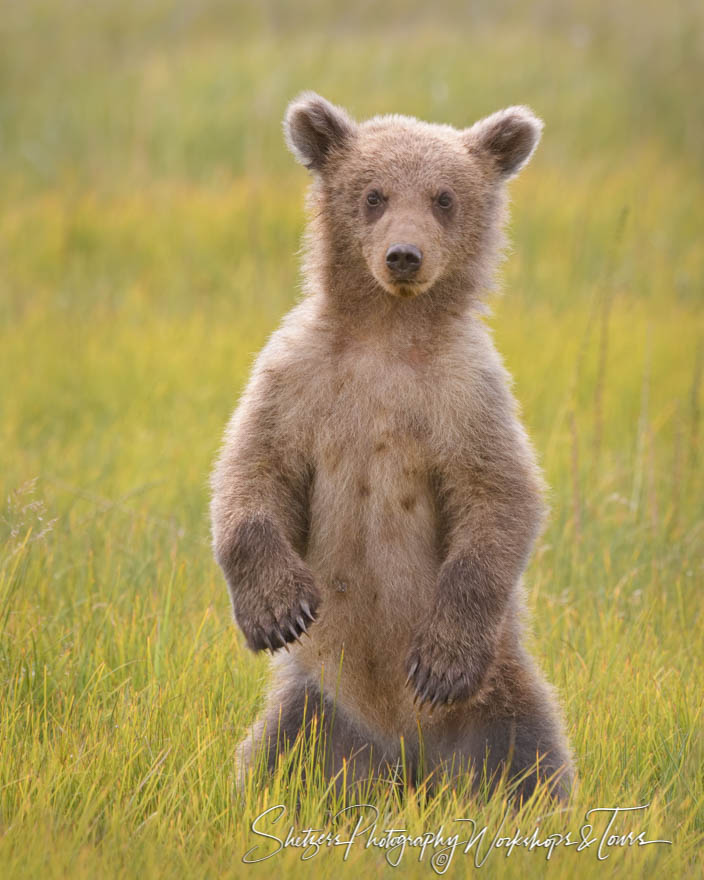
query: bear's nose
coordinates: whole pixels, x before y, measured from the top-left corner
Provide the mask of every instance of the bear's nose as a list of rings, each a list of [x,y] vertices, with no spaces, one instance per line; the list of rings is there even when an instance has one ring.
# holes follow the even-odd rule
[[[409,278],[419,270],[422,262],[422,253],[420,249],[413,245],[409,244],[397,244],[392,245],[387,251],[386,256],[386,262],[387,266],[391,272],[396,278],[401,279]]]

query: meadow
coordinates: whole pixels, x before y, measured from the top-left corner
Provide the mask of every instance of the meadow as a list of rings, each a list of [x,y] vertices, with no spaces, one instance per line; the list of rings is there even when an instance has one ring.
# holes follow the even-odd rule
[[[461,127],[502,106],[526,102],[546,121],[543,141],[530,165],[512,185],[511,245],[488,318],[550,486],[551,517],[526,573],[535,654],[561,693],[580,784],[562,813],[540,798],[505,823],[505,832],[577,833],[589,808],[650,805],[618,818],[613,829],[673,843],[609,848],[601,861],[594,846],[490,853],[484,866],[457,851],[447,876],[482,871],[495,878],[692,877],[704,875],[704,608],[704,458],[701,417],[704,364],[704,10],[695,2],[540,3],[361,3],[344,7],[329,0],[255,3],[8,0],[0,4],[0,876],[4,878],[393,876],[393,853],[359,842],[302,859],[298,848],[247,866],[242,856],[258,845],[255,859],[277,848],[249,828],[262,811],[283,803],[289,814],[265,829],[323,827],[345,803],[318,778],[313,757],[302,753],[311,778],[254,777],[242,799],[233,793],[233,747],[260,708],[268,661],[249,652],[232,622],[229,598],[209,545],[207,476],[255,354],[300,293],[299,260],[306,175],[284,148],[280,124],[288,99],[311,87],[360,117],[397,111]],[[488,803],[459,787],[428,797],[378,785],[367,796],[379,809],[379,828],[466,833],[455,819],[473,818],[493,836],[507,808],[503,790]],[[409,848],[395,871],[433,877],[429,857]],[[591,815],[597,838],[609,817]],[[337,824],[344,835],[355,827],[349,815]]]

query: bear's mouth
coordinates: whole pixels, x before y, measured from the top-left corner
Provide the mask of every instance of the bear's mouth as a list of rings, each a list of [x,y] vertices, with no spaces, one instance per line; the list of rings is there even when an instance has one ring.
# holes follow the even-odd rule
[[[427,282],[416,280],[407,279],[405,280],[395,280],[390,282],[391,292],[395,295],[405,298],[411,298],[416,296],[425,291],[427,287]]]

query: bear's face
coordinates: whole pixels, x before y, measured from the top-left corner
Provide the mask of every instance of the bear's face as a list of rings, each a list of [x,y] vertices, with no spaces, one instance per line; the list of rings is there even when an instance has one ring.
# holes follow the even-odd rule
[[[393,296],[411,298],[426,293],[442,279],[467,277],[482,258],[494,229],[501,222],[500,197],[504,183],[528,161],[539,139],[542,125],[530,111],[520,106],[501,111],[465,130],[425,123],[409,117],[395,116],[378,117],[358,125],[342,110],[310,92],[290,104],[285,119],[286,139],[296,158],[316,174],[332,250],[347,267],[355,258],[380,287]]]
[[[378,283],[393,296],[411,297],[424,293],[439,279],[470,257],[479,216],[482,212],[484,183],[482,168],[469,155],[454,132],[397,120],[359,126],[353,157],[341,164],[336,175],[335,208],[342,200],[356,207],[356,216],[350,226],[359,242],[368,269]],[[355,171],[350,175],[350,161]]]

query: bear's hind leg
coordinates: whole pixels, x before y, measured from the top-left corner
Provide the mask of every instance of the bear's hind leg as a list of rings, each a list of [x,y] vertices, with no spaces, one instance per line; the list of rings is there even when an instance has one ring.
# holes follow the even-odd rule
[[[309,734],[319,726],[321,703],[319,688],[308,683],[296,681],[281,683],[269,698],[263,711],[238,745],[235,755],[236,773],[238,787],[244,786],[249,769],[263,765],[263,769],[270,774],[275,770],[279,755],[289,751],[299,735]]]
[[[272,693],[263,712],[240,743],[236,753],[236,774],[238,787],[244,786],[249,769],[262,762],[267,773],[274,773],[280,754],[290,751],[300,734],[303,738],[301,758],[306,762],[318,763],[326,780],[335,777],[337,788],[349,787],[373,777],[390,777],[397,772],[396,756],[390,756],[371,734],[350,718],[341,705],[336,705],[328,695],[322,695],[318,684],[310,681],[288,680],[279,684]]]
[[[569,793],[572,776],[572,766],[571,757],[562,735],[552,718],[534,715],[488,718],[467,736],[468,755],[475,773],[475,784],[485,782],[491,792],[501,777],[505,774],[518,802],[531,798],[539,784],[545,784],[550,795],[559,801],[565,801]]]
[[[426,753],[432,780],[446,772],[454,780],[465,774],[471,774],[475,790],[485,788],[490,794],[504,775],[518,802],[525,801],[532,796],[538,784],[544,784],[552,797],[561,802],[567,800],[573,779],[572,757],[557,716],[548,705],[542,707],[537,705],[529,713],[499,714],[474,710],[469,712],[463,717],[456,715],[442,735],[436,738]]]

